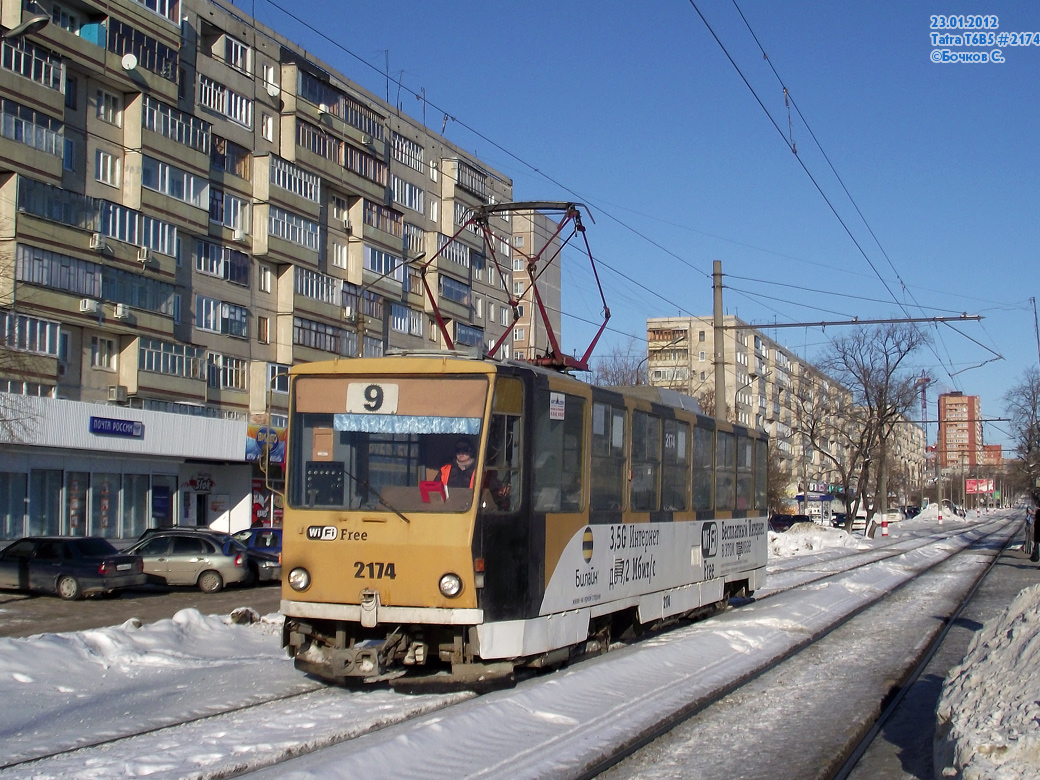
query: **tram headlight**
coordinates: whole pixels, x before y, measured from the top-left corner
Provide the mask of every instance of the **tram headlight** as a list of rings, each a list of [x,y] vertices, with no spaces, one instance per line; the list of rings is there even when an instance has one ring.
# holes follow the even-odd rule
[[[457,597],[462,592],[462,583],[461,579],[457,574],[449,573],[444,575],[440,578],[439,585],[439,589],[444,596],[451,598]]]
[[[305,568],[297,567],[291,570],[288,575],[288,582],[291,588],[298,591],[304,591],[310,586],[310,574]]]

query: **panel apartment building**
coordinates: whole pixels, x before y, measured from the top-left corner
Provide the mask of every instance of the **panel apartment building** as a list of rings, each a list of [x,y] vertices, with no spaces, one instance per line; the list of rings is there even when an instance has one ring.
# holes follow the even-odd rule
[[[5,343],[0,369],[0,539],[28,533],[67,533],[129,538],[154,525],[189,524],[236,530],[257,519],[277,522],[280,509],[257,462],[265,448],[276,462],[283,449],[288,396],[285,372],[294,363],[382,354],[387,348],[443,348],[415,260],[432,258],[476,206],[512,200],[512,182],[222,0],[0,0],[0,281]],[[478,235],[466,230],[425,274],[457,346],[487,348],[511,328],[509,261],[498,275]],[[508,214],[490,217],[503,259],[511,257],[512,224]]]
[[[811,436],[812,419],[824,421],[816,429],[831,432],[842,426],[853,403],[853,393],[821,371],[735,316],[724,316],[723,323],[726,418],[741,425],[767,431],[793,478],[787,494],[826,493],[835,489],[840,480],[833,461],[846,462],[847,454],[842,438],[828,435]],[[714,394],[715,334],[712,317],[666,317],[647,320],[649,384],[668,388],[717,404]],[[896,425],[890,450],[898,467],[899,499],[920,486],[925,464],[925,433],[918,425]],[[894,486],[896,474],[889,474]]]
[[[518,359],[533,359],[547,354],[551,346],[546,328],[534,296],[528,262],[533,259],[537,260],[537,288],[547,318],[559,345],[561,339],[562,299],[561,275],[562,271],[561,241],[558,235],[559,224],[541,212],[519,213],[512,215],[512,240],[513,248],[512,275],[513,293],[519,301],[519,318],[515,323],[512,344],[514,357]]]
[[[992,450],[985,450],[983,443],[983,429],[980,396],[963,395],[962,391],[940,394],[938,401],[938,442],[937,447],[940,466],[944,469],[972,469],[980,465],[994,465]]]

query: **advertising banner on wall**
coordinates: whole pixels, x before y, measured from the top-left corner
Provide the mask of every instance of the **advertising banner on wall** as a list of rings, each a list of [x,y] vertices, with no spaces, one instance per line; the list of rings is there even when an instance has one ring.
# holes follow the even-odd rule
[[[269,447],[271,463],[282,464],[284,460],[286,433],[286,428],[254,424],[249,424],[247,428],[247,436],[245,454],[245,461],[250,462],[256,462],[264,458],[264,449]]]

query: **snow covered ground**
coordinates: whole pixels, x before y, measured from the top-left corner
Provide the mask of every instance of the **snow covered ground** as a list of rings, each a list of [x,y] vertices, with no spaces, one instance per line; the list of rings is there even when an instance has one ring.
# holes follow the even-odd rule
[[[23,639],[0,639],[0,764],[7,764],[61,748],[95,742],[146,727],[157,728],[188,716],[200,718],[244,700],[252,702],[314,690],[315,694],[301,698],[291,720],[248,709],[217,722],[203,721],[160,745],[143,741],[93,766],[72,754],[47,766],[28,764],[0,770],[0,777],[159,778],[206,777],[236,757],[238,770],[256,768],[249,757],[255,748],[289,755],[385,724],[460,699],[460,695],[405,697],[386,691],[356,692],[325,688],[296,673],[280,648],[280,617],[272,614],[254,623],[235,623],[230,616],[205,616],[187,609],[171,619],[144,626],[133,620],[118,626],[75,633],[39,635]],[[964,665],[954,669],[944,691],[939,713],[950,740],[942,742],[943,758],[964,777],[1008,778],[1035,777],[1040,754],[1040,587],[1024,591],[997,625],[988,625],[977,635]],[[771,556],[778,558],[823,551],[836,554],[870,547],[880,542],[813,525],[770,537]],[[937,517],[927,515],[889,526],[891,538],[937,528]],[[367,776],[380,776],[385,768],[378,751]]]

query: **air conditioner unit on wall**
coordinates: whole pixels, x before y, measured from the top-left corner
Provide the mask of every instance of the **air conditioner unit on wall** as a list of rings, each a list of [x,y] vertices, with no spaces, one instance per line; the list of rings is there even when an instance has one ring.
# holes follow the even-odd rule
[[[107,247],[107,243],[105,237],[100,233],[92,233],[90,239],[89,245],[91,249],[98,251],[104,251]]]
[[[137,253],[137,260],[143,264],[147,264],[150,259],[150,253],[148,247],[139,247]]]
[[[85,298],[80,300],[79,305],[79,312],[84,313],[93,314],[97,313],[98,305],[96,300]]]
[[[245,238],[245,231],[240,228],[236,228],[233,232],[233,240],[237,242],[244,242]]]
[[[131,315],[131,311],[129,306],[125,304],[115,304],[114,317],[117,319],[128,319]]]
[[[120,403],[126,403],[127,399],[127,387],[122,385],[117,385],[108,387],[108,398],[109,402]]]
[[[348,233],[352,232],[352,227],[350,218],[348,215],[344,215],[342,218],[343,229]]]

